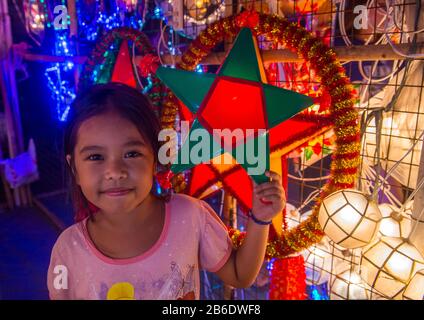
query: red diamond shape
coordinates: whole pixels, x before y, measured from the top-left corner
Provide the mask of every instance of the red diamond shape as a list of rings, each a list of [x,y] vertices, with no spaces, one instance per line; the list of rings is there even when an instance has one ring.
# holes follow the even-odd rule
[[[263,92],[262,87],[259,83],[240,79],[234,79],[230,77],[217,77],[217,78],[199,110],[198,115],[199,122],[212,134],[212,129],[229,129],[232,131],[236,129],[241,129],[245,135],[245,129],[266,129],[267,127],[265,116],[263,98]],[[234,144],[245,143],[239,139]],[[255,117],[250,116],[254,113]]]

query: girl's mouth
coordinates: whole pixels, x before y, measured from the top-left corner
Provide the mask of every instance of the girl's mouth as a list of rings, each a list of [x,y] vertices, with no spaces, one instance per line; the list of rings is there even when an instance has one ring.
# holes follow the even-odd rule
[[[103,193],[109,196],[117,197],[118,196],[123,196],[131,192],[134,189],[116,188],[112,188],[114,189],[109,189],[104,191]]]

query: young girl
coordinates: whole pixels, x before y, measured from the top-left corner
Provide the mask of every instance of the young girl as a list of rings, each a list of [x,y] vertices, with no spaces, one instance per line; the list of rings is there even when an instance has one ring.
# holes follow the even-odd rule
[[[234,250],[225,226],[206,202],[181,194],[173,194],[167,201],[151,192],[156,171],[159,146],[158,137],[160,126],[147,98],[136,90],[121,84],[94,85],[75,100],[65,134],[65,156],[71,172],[77,223],[65,230],[59,237],[53,248],[48,273],[48,288],[51,299],[199,299],[199,268],[214,272],[226,283],[235,287],[249,287],[254,281],[263,262],[270,220],[283,209],[285,202],[281,179],[276,173],[267,172],[270,181],[254,187],[252,213],[248,222],[246,239],[238,250]]]

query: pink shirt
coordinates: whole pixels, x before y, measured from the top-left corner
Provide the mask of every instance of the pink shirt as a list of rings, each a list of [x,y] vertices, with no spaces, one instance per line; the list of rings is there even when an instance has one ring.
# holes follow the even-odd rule
[[[219,270],[229,258],[232,250],[232,243],[225,226],[213,210],[206,202],[181,194],[174,194],[166,205],[165,223],[159,239],[148,251],[136,257],[128,259],[112,259],[102,254],[94,245],[90,238],[86,228],[87,219],[80,222],[68,228],[60,235],[53,248],[47,277],[50,299],[183,299],[199,299],[199,268],[214,272]]]

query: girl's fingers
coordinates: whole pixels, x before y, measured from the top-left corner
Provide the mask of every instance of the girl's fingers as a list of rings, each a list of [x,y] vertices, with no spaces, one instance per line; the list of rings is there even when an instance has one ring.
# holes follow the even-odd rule
[[[283,192],[284,190],[282,186],[279,182],[267,182],[269,183],[264,183],[253,188],[255,192],[260,192],[264,190],[269,190],[267,189],[275,188],[280,190]]]
[[[268,189],[254,194],[261,197],[262,197],[270,195],[276,195],[282,198],[283,196],[283,195],[279,190],[273,189]]]
[[[272,182],[275,181],[282,183],[281,182],[281,176],[275,172],[273,171],[268,171],[264,174],[266,174],[266,176],[270,177]]]
[[[262,200],[273,203],[277,203],[281,202],[281,197],[273,195],[266,197],[260,199],[264,199]]]
[[[267,185],[269,186],[264,186],[260,188],[254,189],[254,193],[258,193],[263,192],[269,190],[273,190],[277,191],[281,193],[284,193],[284,189],[279,185]]]

